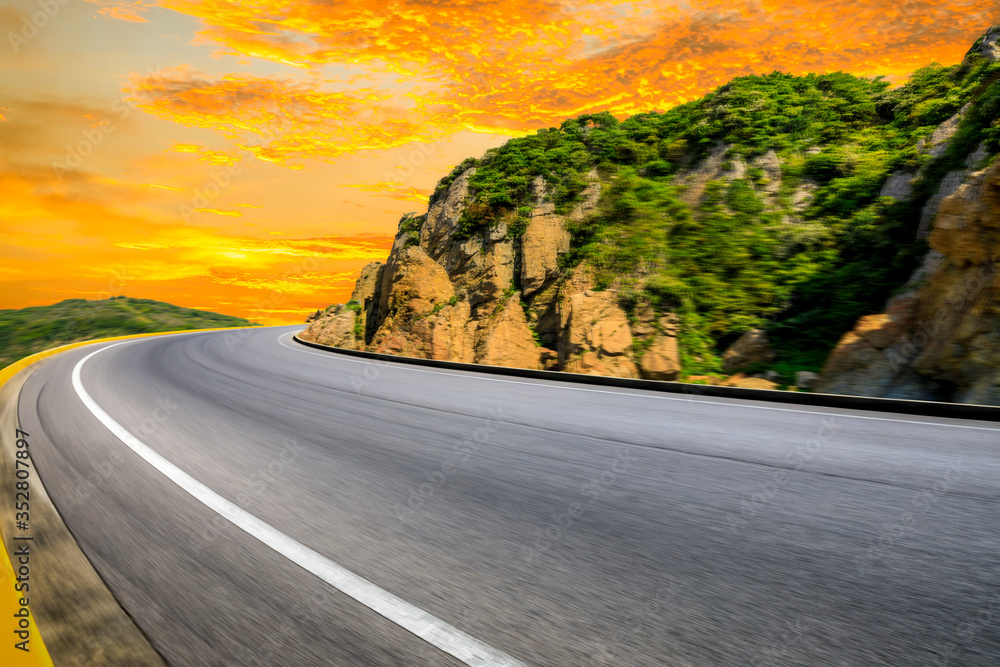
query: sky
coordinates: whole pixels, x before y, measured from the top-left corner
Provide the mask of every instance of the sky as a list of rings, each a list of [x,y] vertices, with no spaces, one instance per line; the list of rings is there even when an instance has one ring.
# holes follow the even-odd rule
[[[987,26],[1000,22],[996,0],[741,1],[495,0],[290,1],[266,0],[6,0],[0,6],[0,309],[124,295],[225,313],[267,324],[300,323],[310,311],[347,300],[361,266],[385,258],[401,214],[425,211],[434,184],[461,160],[582,113],[609,111],[621,118],[694,100],[734,77],[777,70],[798,74],[841,71],[903,83],[910,72],[932,62],[955,64]]]

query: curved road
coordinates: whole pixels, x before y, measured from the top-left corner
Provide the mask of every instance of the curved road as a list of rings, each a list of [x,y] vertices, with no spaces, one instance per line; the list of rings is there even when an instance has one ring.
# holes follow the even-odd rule
[[[127,611],[171,665],[795,665],[1000,665],[1000,433],[996,424],[610,389],[371,362],[305,348],[289,338],[296,327],[175,335],[91,346],[60,355],[33,374],[20,394],[19,411],[41,479],[80,545]],[[226,506],[235,523],[217,513]]]

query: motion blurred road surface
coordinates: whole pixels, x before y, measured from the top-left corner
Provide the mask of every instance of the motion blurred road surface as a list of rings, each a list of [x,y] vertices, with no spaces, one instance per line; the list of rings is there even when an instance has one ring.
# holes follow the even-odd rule
[[[290,339],[297,326],[152,337],[119,344],[92,357],[81,367],[81,383],[96,403],[131,434],[201,483],[295,541],[487,645],[529,665],[1000,665],[1000,431],[995,424],[614,389],[373,362],[304,347]],[[101,345],[64,353],[34,373],[22,391],[18,410],[42,481],[81,546],[122,604],[171,665],[461,665],[460,661],[362,605],[219,516],[123,444],[85,405],[70,381],[75,365]]]

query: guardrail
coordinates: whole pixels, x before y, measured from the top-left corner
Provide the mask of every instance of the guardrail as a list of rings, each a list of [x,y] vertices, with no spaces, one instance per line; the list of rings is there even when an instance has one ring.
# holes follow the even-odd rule
[[[690,384],[679,382],[624,378],[487,365],[399,356],[333,347],[302,339],[295,333],[294,340],[306,346],[354,357],[446,369],[562,382],[691,395],[751,400],[800,405],[862,410],[892,413],[989,421],[1000,421],[1000,406],[993,406],[828,394]]]

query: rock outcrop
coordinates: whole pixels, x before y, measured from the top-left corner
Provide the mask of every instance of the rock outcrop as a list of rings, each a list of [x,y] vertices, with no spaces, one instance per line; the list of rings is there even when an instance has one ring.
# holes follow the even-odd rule
[[[822,392],[990,404],[1000,403],[1000,278],[995,265],[1000,256],[1000,161],[995,161],[992,167],[975,173],[940,204],[929,239],[936,264],[924,274],[921,285],[891,300],[886,313],[863,317],[840,341],[827,361],[815,389]]]
[[[771,348],[770,343],[764,331],[759,329],[753,329],[745,333],[722,354],[722,368],[727,373],[735,373],[756,364],[772,362],[774,358],[774,354]]]
[[[475,359],[477,363],[533,369],[541,368],[541,349],[536,343],[526,320],[524,310],[520,304],[519,295],[515,293],[497,311],[481,324],[475,347]]]
[[[972,54],[978,54],[994,62],[1000,61],[1000,25],[995,25],[990,27],[970,49],[967,55]]]
[[[307,339],[325,345],[350,349],[358,349],[358,343],[355,333],[355,327],[357,320],[357,313],[353,310],[345,308],[342,304],[326,311],[323,316],[313,319],[301,336]]]
[[[674,314],[657,314],[647,302],[633,324],[620,305],[616,289],[596,291],[591,270],[585,262],[571,271],[561,271],[558,258],[570,250],[569,222],[581,220],[597,207],[604,186],[594,169],[586,175],[588,183],[566,214],[557,213],[548,184],[539,176],[532,184],[531,213],[521,237],[510,238],[507,219],[473,236],[462,236],[461,220],[469,199],[469,179],[475,172],[472,168],[457,176],[450,186],[430,203],[426,217],[404,217],[385,264],[372,263],[363,268],[351,298],[353,306],[318,312],[302,337],[326,344],[407,356],[584,373],[671,380],[681,371],[677,341],[678,320]]]
[[[561,312],[561,324],[562,334],[559,347],[559,363],[563,370],[578,373],[624,377],[638,377],[638,370],[631,358],[633,340],[627,316],[617,303],[617,293],[613,291],[598,292],[587,290],[571,295],[563,301]]]

